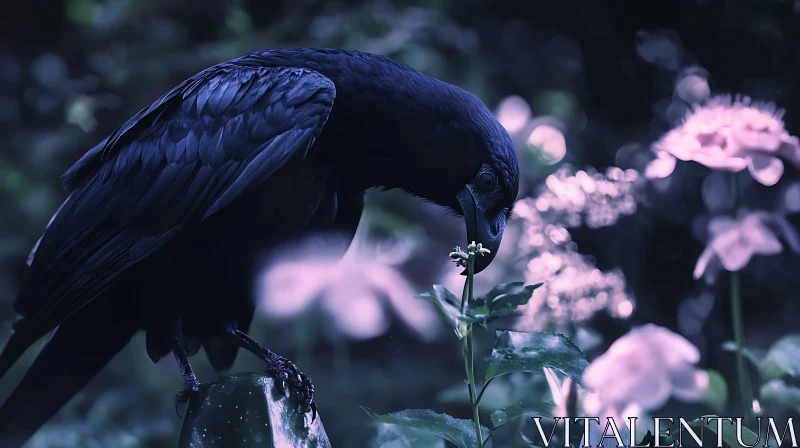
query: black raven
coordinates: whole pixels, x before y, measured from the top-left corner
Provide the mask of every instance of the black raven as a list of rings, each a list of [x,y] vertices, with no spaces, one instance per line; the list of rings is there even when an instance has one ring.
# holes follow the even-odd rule
[[[329,49],[262,50],[210,67],[186,80],[130,119],[77,161],[61,178],[69,195],[53,217],[29,258],[30,270],[14,305],[21,316],[0,358],[0,377],[38,339],[55,329],[55,333],[0,410],[0,447],[20,446],[140,331],[146,332],[147,353],[154,362],[172,351],[180,367],[187,387],[178,396],[185,400],[200,386],[187,359],[203,346],[215,370],[229,369],[240,346],[253,353],[306,399],[306,411],[314,409],[312,383],[290,363],[246,335],[255,308],[250,289],[258,253],[278,243],[314,231],[338,231],[352,238],[362,213],[364,192],[371,187],[396,188],[448,208],[465,218],[468,240],[481,242],[493,252],[476,263],[476,272],[486,267],[496,253],[518,189],[518,163],[510,137],[478,97],[380,55]]]

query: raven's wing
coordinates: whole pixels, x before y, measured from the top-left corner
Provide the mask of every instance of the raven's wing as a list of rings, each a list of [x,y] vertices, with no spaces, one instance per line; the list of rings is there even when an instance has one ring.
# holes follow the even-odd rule
[[[290,159],[303,157],[323,128],[333,104],[336,90],[332,81],[316,72],[304,69],[242,66],[227,62],[206,70],[184,82],[139,113],[81,158],[62,178],[70,195],[54,217],[41,239],[32,260],[30,274],[17,299],[16,308],[25,317],[15,325],[15,332],[0,358],[0,377],[24,350],[37,339],[60,324],[100,294],[133,265],[156,251],[186,226],[200,222],[264,181]]]

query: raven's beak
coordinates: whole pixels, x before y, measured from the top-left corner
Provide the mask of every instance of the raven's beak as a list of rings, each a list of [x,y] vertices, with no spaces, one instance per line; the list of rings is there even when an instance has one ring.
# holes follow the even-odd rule
[[[497,215],[490,215],[476,198],[471,185],[468,185],[456,196],[461,207],[465,221],[467,233],[467,244],[475,241],[491,251],[488,255],[478,256],[475,260],[475,273],[479,273],[489,265],[496,255],[501,243],[506,217],[502,210]],[[461,275],[467,275],[465,270]]]

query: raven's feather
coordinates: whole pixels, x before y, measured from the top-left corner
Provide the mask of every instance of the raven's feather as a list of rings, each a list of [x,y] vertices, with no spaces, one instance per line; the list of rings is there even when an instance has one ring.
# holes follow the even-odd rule
[[[243,67],[231,64],[224,64],[205,71],[181,84],[115,131],[102,147],[96,147],[77,162],[64,176],[65,184],[74,190],[43,236],[32,262],[30,276],[19,296],[15,307],[25,317],[15,325],[15,332],[0,357],[0,377],[35,340],[63,322],[100,294],[122,274],[163,245],[186,227],[209,217],[237,198],[266,180],[292,157],[303,157],[324,126],[334,100],[335,88],[330,80],[313,71],[287,68]],[[245,88],[247,95],[234,95]],[[185,150],[169,151],[174,146]]]

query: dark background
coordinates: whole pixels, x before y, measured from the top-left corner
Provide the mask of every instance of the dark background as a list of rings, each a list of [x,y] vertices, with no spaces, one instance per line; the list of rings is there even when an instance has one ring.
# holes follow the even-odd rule
[[[193,0],[5,0],[0,7],[0,344],[6,339],[14,316],[12,304],[16,288],[24,277],[25,257],[64,196],[58,177],[76,159],[133,114],[185,78],[210,65],[260,48],[331,47],[382,53],[473,92],[493,110],[508,95],[519,95],[530,104],[534,116],[556,116],[564,126],[568,154],[558,165],[544,165],[523,157],[524,186],[519,197],[532,195],[543,179],[561,164],[642,169],[649,157],[648,147],[682,116],[673,95],[676,83],[689,72],[706,78],[713,93],[744,93],[787,109],[786,128],[794,135],[800,132],[800,7],[790,0],[510,1],[460,0],[389,1],[247,0],[231,1]],[[382,336],[358,341],[332,329],[309,337],[309,328],[333,328],[325,310],[315,308],[286,321],[259,315],[250,335],[291,358],[315,381],[320,412],[334,446],[366,446],[375,429],[357,405],[365,405],[380,413],[407,408],[432,408],[467,419],[469,406],[445,401],[441,392],[463,378],[457,344],[448,332],[424,341],[396,319]],[[679,304],[704,290],[727,298],[726,281],[710,288],[692,280],[692,269],[705,244],[692,233],[692,219],[704,208],[697,183],[688,181],[663,194],[645,188],[638,212],[608,229],[578,228],[572,232],[580,252],[594,256],[599,269],[622,268],[637,306],[632,318],[623,321],[601,313],[580,327],[594,330],[603,340],[589,355],[595,355],[633,325],[651,321],[677,330]],[[174,446],[181,420],[173,414],[172,399],[182,380],[171,358],[152,366],[139,337],[40,433],[31,446]],[[417,293],[444,276],[447,251],[463,239],[462,223],[401,194],[371,194],[367,212],[373,235],[402,234],[413,228],[426,247],[399,267]],[[797,326],[797,256],[784,255],[755,259],[743,274],[746,325],[749,342],[763,347]],[[727,301],[718,299],[699,336],[691,339],[704,353],[703,366],[718,369],[733,382],[733,356],[718,347],[731,337]],[[796,173],[789,168],[778,186],[753,192],[753,204],[769,203],[777,190],[795,181]],[[0,385],[2,400],[25,370],[19,365]],[[240,354],[234,371],[260,368],[247,354]],[[193,360],[203,378],[212,373],[202,355]],[[516,281],[514,269],[500,276]],[[33,360],[32,349],[21,364]],[[702,176],[705,168],[691,167]],[[516,394],[535,393],[518,388]]]

